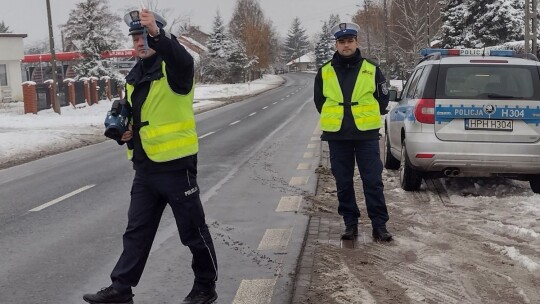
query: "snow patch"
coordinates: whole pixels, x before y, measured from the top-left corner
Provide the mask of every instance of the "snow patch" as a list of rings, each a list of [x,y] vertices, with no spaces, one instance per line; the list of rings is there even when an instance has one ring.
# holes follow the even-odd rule
[[[520,253],[519,250],[514,247],[508,246],[501,246],[496,244],[490,243],[483,243],[488,246],[492,249],[504,255],[517,262],[531,272],[533,272],[539,269],[540,265],[532,260],[532,259]]]
[[[498,227],[503,229],[504,231],[513,236],[523,237],[528,238],[532,238],[536,239],[540,238],[540,234],[532,230],[525,228],[517,226],[511,225],[507,225],[500,222],[498,222],[497,225]]]
[[[338,282],[340,287],[335,289],[332,293],[331,298],[337,301],[337,303],[344,304],[375,304],[377,303],[373,297],[356,277],[352,273],[350,269],[341,260],[340,267],[322,275],[331,277],[331,281]]]

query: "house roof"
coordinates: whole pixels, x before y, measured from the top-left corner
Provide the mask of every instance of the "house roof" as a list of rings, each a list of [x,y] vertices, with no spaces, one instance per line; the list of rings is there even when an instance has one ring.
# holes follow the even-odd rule
[[[26,38],[27,36],[27,34],[23,34],[9,33],[0,33],[0,37],[4,37],[8,38],[6,37],[21,38]]]
[[[197,63],[200,59],[200,56],[209,50],[206,47],[195,40],[186,36],[182,35],[181,36],[177,38],[181,45],[183,45],[186,49],[194,59]]]
[[[309,52],[306,54],[301,56],[301,57],[294,59],[286,64],[288,66],[298,63],[303,62],[305,63],[308,62],[312,63],[316,61],[315,55],[314,52]]]
[[[186,46],[200,54],[201,54],[208,51],[207,47],[200,43],[194,39],[184,35],[182,35],[178,37],[179,42],[183,45]]]

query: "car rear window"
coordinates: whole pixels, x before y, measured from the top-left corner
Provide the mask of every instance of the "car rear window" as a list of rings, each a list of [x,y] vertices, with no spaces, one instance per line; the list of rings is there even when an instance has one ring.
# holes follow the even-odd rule
[[[491,65],[489,66],[485,65],[442,65],[440,69],[437,85],[437,98],[452,99],[495,99],[502,98],[527,99],[540,100],[540,80],[536,66],[531,66]]]

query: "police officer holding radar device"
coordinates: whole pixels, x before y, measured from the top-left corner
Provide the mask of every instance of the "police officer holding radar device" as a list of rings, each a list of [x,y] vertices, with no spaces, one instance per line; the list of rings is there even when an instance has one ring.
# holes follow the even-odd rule
[[[163,212],[167,204],[171,207],[175,218],[181,242],[190,249],[192,256],[192,267],[195,277],[192,289],[181,303],[188,304],[198,304],[213,303],[217,297],[215,286],[218,275],[216,255],[199,195],[200,191],[197,182],[197,163],[198,141],[193,110],[194,60],[176,38],[164,29],[166,22],[161,16],[146,9],[128,12],[124,17],[139,60],[126,77],[126,100],[114,105],[106,119],[106,135],[122,143],[128,142],[127,155],[133,163],[135,174],[131,190],[131,199],[128,215],[128,224],[123,237],[123,251],[111,274],[112,284],[94,294],[87,294],[82,297],[86,302],[95,304],[110,303],[133,303],[132,287],[138,284],[144,269]]]
[[[377,241],[390,241],[392,237],[385,227],[389,218],[383,191],[382,172],[383,166],[380,157],[379,141],[382,122],[380,115],[385,114],[388,103],[388,92],[385,79],[381,71],[375,63],[361,56],[357,39],[359,26],[353,23],[341,23],[330,29],[336,40],[335,46],[337,50],[332,59],[321,67],[316,75],[314,89],[314,101],[320,116],[320,127],[323,132],[321,139],[328,142],[330,157],[331,169],[336,181],[338,201],[339,201],[338,212],[343,218],[346,227],[341,239],[354,240],[358,234],[358,223],[360,215],[356,200],[353,181],[355,160],[361,177],[368,215],[371,220],[373,239]]]

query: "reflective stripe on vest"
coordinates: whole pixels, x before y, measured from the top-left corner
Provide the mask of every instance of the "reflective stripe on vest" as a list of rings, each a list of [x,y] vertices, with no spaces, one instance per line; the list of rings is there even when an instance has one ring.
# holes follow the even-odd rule
[[[373,95],[376,89],[375,80],[376,66],[364,59],[360,69],[351,98],[351,109],[356,127],[362,131],[377,129],[382,128],[382,121],[380,115],[379,103]],[[321,68],[323,84],[323,94],[326,98],[325,102],[322,109],[320,119],[321,130],[329,132],[336,132],[341,129],[344,113],[344,108],[343,104],[344,100],[336,73],[332,66],[329,62]]]
[[[141,112],[141,122],[148,122],[148,124],[140,128],[139,132],[143,148],[147,155],[152,161],[159,162],[165,162],[196,154],[198,151],[198,138],[196,133],[195,120],[193,110],[193,98],[194,92],[193,87],[187,95],[181,95],[174,92],[170,87],[167,81],[166,71],[164,62],[162,62],[162,71],[164,75],[162,78],[152,81],[148,95],[143,105]],[[127,92],[126,96],[129,103],[132,104],[131,97],[134,87],[127,83],[126,88]],[[128,158],[131,160],[133,156],[133,150],[127,149]]]

